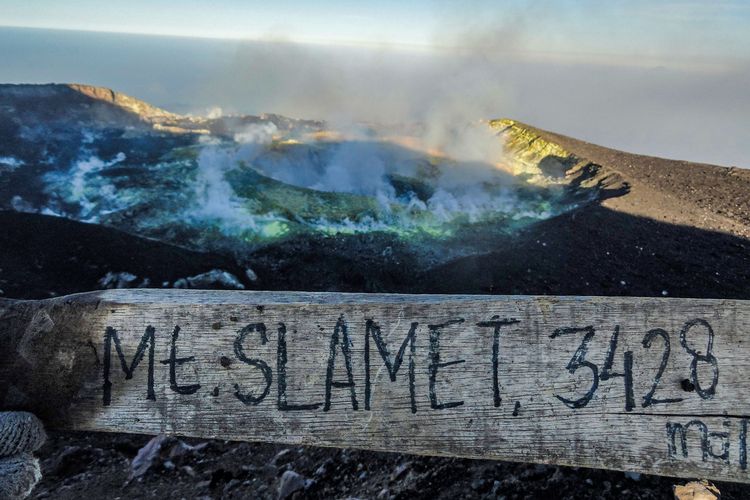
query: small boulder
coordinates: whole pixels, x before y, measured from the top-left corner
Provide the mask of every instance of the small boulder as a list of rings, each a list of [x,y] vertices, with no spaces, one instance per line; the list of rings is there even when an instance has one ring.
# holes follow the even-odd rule
[[[306,479],[301,475],[291,470],[283,472],[279,483],[278,494],[278,500],[284,500],[289,498],[297,492],[307,489],[314,481]]]
[[[134,479],[142,476],[149,470],[159,462],[160,452],[168,439],[165,435],[161,434],[154,437],[144,446],[138,452],[138,453],[131,463],[131,469],[128,478],[128,482]]]
[[[236,276],[226,271],[218,269],[213,270],[193,276],[176,280],[173,285],[174,288],[207,289],[238,289],[236,290],[246,289]]]
[[[250,268],[246,268],[245,273],[247,277],[251,282],[255,282],[259,279],[258,278],[257,274]]]
[[[676,485],[674,488],[674,494],[675,500],[719,500],[721,496],[717,487],[705,480],[699,481],[692,481],[684,485]]]
[[[132,288],[136,287],[136,282],[138,277],[128,272],[112,272],[110,271],[98,281],[98,286],[103,289],[113,289]]]

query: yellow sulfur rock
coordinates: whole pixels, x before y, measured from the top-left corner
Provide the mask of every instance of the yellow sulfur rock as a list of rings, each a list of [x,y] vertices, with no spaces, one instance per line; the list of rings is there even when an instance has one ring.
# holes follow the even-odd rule
[[[717,487],[705,480],[695,481],[690,482],[685,485],[676,485],[674,488],[674,495],[676,500],[718,500],[721,496]]]

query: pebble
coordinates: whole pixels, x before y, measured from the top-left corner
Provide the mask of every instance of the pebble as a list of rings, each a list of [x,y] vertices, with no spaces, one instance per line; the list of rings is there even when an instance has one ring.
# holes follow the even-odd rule
[[[628,478],[635,481],[640,481],[641,477],[641,474],[637,472],[625,472],[624,475]]]
[[[498,480],[494,480],[493,483],[491,492],[491,496],[495,497],[498,496],[501,486],[501,482]]]
[[[280,480],[278,490],[278,500],[283,500],[288,498],[296,492],[305,489],[306,485],[306,481],[304,477],[294,471],[288,470],[283,473]]]
[[[289,449],[283,449],[277,453],[270,461],[270,465],[277,466],[280,459],[289,454],[291,450]]]
[[[398,479],[410,468],[411,464],[411,462],[406,462],[397,466],[395,470],[393,472],[390,477],[391,481],[394,481]]]
[[[258,276],[257,275],[252,269],[248,268],[244,271],[248,279],[252,282],[254,282],[258,280]]]
[[[131,463],[128,481],[142,476],[157,463],[162,446],[168,441],[167,436],[160,434],[155,436],[145,445],[138,451],[138,453]]]
[[[314,473],[314,476],[319,477],[325,476],[328,472],[328,468],[332,465],[333,465],[333,460],[329,458],[328,458],[318,467]]]

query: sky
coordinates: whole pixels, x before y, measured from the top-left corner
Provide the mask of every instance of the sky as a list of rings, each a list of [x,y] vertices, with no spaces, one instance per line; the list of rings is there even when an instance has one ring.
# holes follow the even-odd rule
[[[528,51],[576,55],[617,56],[634,60],[645,58],[672,60],[744,58],[750,52],[750,3],[746,0],[668,0],[662,1],[626,0],[464,0],[458,1],[436,0],[212,0],[138,0],[116,1],[90,0],[0,0],[0,25],[9,26],[239,39],[268,39],[323,43],[372,44],[419,48],[456,47],[471,41],[473,33],[497,29],[497,33],[523,39],[514,41]]]
[[[112,88],[178,113],[204,114],[217,107],[228,113],[275,113],[339,123],[368,121],[392,123],[417,122],[441,126],[481,119],[507,117],[606,146],[638,153],[731,166],[750,167],[747,152],[750,133],[750,0],[629,0],[466,0],[458,1],[436,0],[302,0],[126,0],[0,0],[0,83],[78,82]]]

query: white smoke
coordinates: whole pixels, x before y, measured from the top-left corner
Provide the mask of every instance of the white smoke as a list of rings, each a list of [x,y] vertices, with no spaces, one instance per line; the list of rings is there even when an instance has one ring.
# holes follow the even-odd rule
[[[223,110],[221,107],[217,106],[212,106],[214,107],[209,108],[206,113],[206,117],[209,119],[217,119],[223,116]]]
[[[88,157],[75,163],[72,169],[71,182],[71,197],[75,200],[87,200],[85,191],[86,183],[86,176],[97,173],[107,167],[112,166],[125,160],[127,156],[121,151],[115,158],[109,161],[104,161],[95,156]]]
[[[516,190],[523,182],[497,167],[503,158],[502,143],[486,123],[462,124],[451,129],[419,128],[409,137],[394,137],[391,129],[357,126],[345,131],[322,135],[305,136],[293,130],[285,137],[270,121],[252,125],[236,132],[232,143],[206,139],[197,160],[198,167],[195,184],[196,204],[191,217],[217,222],[227,235],[248,230],[260,234],[270,222],[307,224],[311,229],[327,233],[351,233],[377,231],[404,231],[417,230],[428,222],[433,225],[462,221],[472,223],[491,220],[499,216],[513,218],[518,212],[529,218],[546,218],[553,214],[548,203],[520,199]],[[227,174],[241,165],[285,184],[323,192],[357,195],[375,200],[379,212],[333,219],[322,217],[304,220],[298,214],[284,215],[258,212],[256,204],[237,195],[227,179]]]
[[[24,165],[25,162],[14,157],[6,156],[4,157],[0,157],[0,169],[14,170]]]
[[[269,144],[273,139],[278,130],[275,124],[268,122],[266,123],[251,124],[242,128],[234,134],[234,138],[235,142],[245,145],[249,145],[249,149],[245,151],[252,154],[255,150],[255,147]]]
[[[329,161],[323,165],[321,175],[313,182],[304,187],[322,191],[341,192],[373,196],[381,198],[394,196],[395,190],[386,180],[386,175],[392,167],[383,148],[377,142],[347,141],[340,144],[335,150]]]
[[[228,172],[237,168],[241,160],[251,162],[272,140],[277,128],[271,123],[251,124],[234,134],[236,144],[230,147],[215,138],[201,138],[200,141],[203,145],[197,157],[197,168],[194,186],[196,203],[188,216],[195,219],[217,221],[222,229],[229,233],[235,233],[247,230],[258,230],[258,215],[250,212],[246,206],[246,201],[238,197],[225,177]]]
[[[126,160],[126,155],[121,152],[110,160],[106,161],[93,154],[73,163],[69,170],[61,172],[57,171],[51,172],[44,176],[47,186],[47,191],[51,196],[50,205],[42,208],[42,213],[67,216],[86,222],[95,223],[99,222],[99,217],[123,208],[128,202],[117,194],[115,186],[99,175],[103,170],[121,163]],[[79,206],[78,213],[74,214],[68,214],[60,207],[60,203]]]

